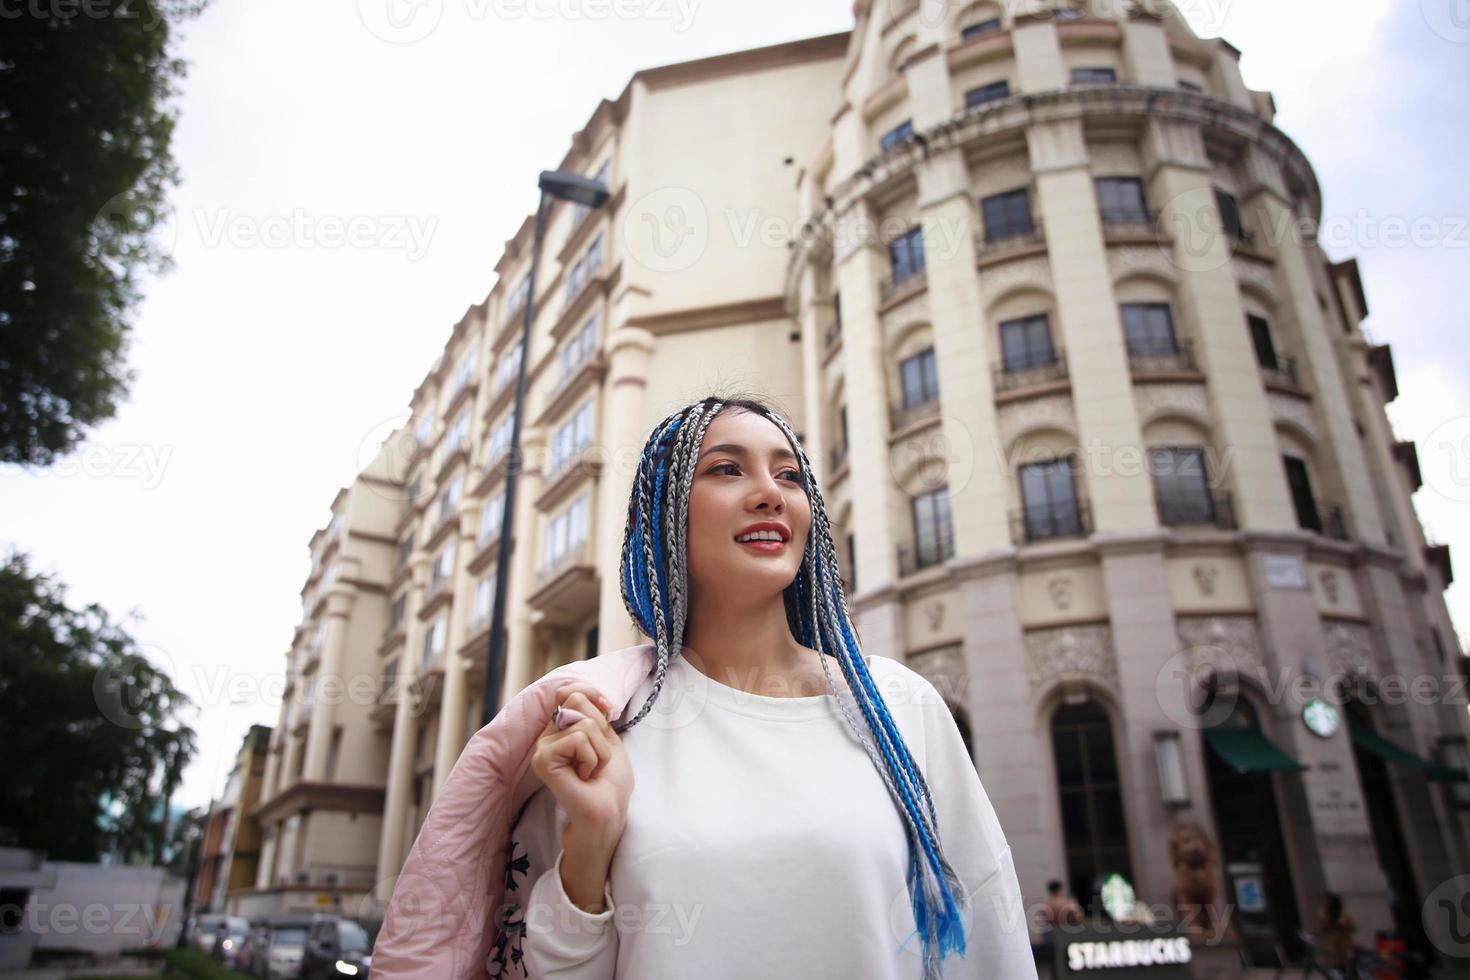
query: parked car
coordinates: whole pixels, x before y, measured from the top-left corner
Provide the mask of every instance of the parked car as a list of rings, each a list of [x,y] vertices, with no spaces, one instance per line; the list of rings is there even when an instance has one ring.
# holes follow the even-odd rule
[[[251,937],[251,925],[248,919],[240,916],[221,916],[222,921],[217,928],[218,941],[210,951],[213,957],[227,967],[233,969],[237,962],[237,957]]]
[[[225,919],[224,915],[204,914],[195,917],[190,927],[189,942],[192,947],[207,955],[211,955],[218,940],[218,932]]]
[[[369,975],[371,960],[371,942],[364,928],[354,921],[337,916],[322,914],[314,917],[307,936],[301,976],[303,980],[339,980],[344,977],[365,978]]]
[[[252,939],[248,973],[263,980],[296,980],[301,974],[305,948],[312,921],[311,915],[276,914],[261,917],[255,920],[255,929]]]

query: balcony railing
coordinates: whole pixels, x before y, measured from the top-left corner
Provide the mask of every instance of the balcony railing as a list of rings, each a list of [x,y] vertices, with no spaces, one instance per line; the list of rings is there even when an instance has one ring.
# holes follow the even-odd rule
[[[938,416],[940,407],[938,397],[928,401],[908,406],[896,406],[890,407],[890,431],[895,432],[917,421]]]
[[[1058,538],[1083,536],[1092,532],[1092,524],[1089,504],[1086,500],[1078,500],[1029,505],[1011,513],[1012,536],[1015,543],[1022,544]]]
[[[907,294],[922,289],[927,282],[926,269],[920,268],[908,273],[901,278],[889,277],[884,279],[880,285],[880,302],[885,303],[898,296]]]
[[[1045,240],[1044,232],[1040,220],[1033,217],[1027,221],[1009,223],[987,228],[975,236],[975,250],[978,257],[983,258],[1008,251],[1044,244]]]
[[[1197,369],[1191,340],[1179,340],[1172,347],[1163,344],[1149,345],[1128,345],[1128,356],[1131,370],[1135,375],[1144,374],[1179,372],[1192,372]]]
[[[1232,497],[1227,493],[1206,491],[1197,492],[1178,492],[1156,493],[1157,504],[1161,524],[1168,526],[1213,526],[1227,530],[1234,530],[1236,526]]]
[[[1021,362],[995,364],[993,368],[993,386],[997,393],[1066,379],[1068,375],[1065,354],[1059,351],[1050,352],[1050,360],[1034,357]]]
[[[1277,355],[1275,367],[1261,366],[1260,371],[1265,381],[1270,384],[1300,388],[1296,362],[1294,357]]]
[[[1299,514],[1299,524],[1303,528],[1336,540],[1348,541],[1349,537],[1345,515],[1341,506],[1334,503],[1318,500],[1311,511]]]
[[[1164,237],[1164,227],[1160,222],[1160,215],[1158,211],[1139,208],[1104,208],[1099,211],[1105,237],[1112,234],[1129,235],[1145,234],[1160,238]]]
[[[944,529],[936,540],[916,545],[901,544],[896,548],[900,576],[908,576],[926,568],[941,564],[954,556],[954,543],[952,529]]]

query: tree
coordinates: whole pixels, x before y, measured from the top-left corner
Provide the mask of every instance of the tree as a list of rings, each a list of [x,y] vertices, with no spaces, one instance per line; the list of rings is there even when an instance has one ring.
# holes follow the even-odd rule
[[[128,336],[144,273],[163,273],[170,261],[154,230],[167,226],[167,190],[179,181],[170,146],[177,113],[170,101],[185,64],[169,54],[169,41],[175,27],[204,8],[203,0],[70,0],[9,4],[0,26],[0,462],[47,465],[79,443],[89,427],[113,416],[134,378],[125,363]]]
[[[27,556],[12,551],[0,568],[0,743],[6,747],[5,765],[0,766],[0,816],[18,845],[45,850],[55,860],[95,861],[106,851],[151,861],[164,855],[166,813],[158,803],[171,797],[197,747],[195,732],[180,717],[193,703],[138,650],[134,639],[96,604],[77,610],[66,603],[65,587],[52,578],[31,571]]]

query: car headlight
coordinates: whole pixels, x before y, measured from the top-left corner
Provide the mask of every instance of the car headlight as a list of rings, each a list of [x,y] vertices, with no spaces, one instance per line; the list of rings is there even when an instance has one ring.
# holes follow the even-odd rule
[[[225,939],[222,943],[223,950],[227,951],[232,949],[234,945],[233,940]]]
[[[340,959],[335,961],[335,967],[338,972],[344,975],[351,976],[359,974],[359,968],[355,965]]]

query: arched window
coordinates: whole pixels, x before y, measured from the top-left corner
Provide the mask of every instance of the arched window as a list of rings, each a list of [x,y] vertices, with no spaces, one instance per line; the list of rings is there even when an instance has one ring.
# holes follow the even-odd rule
[[[1067,880],[1073,895],[1085,906],[1091,904],[1103,876],[1116,871],[1132,882],[1132,876],[1119,775],[1109,715],[1095,700],[1082,704],[1061,706],[1052,719],[1051,729],[1063,828]]]

